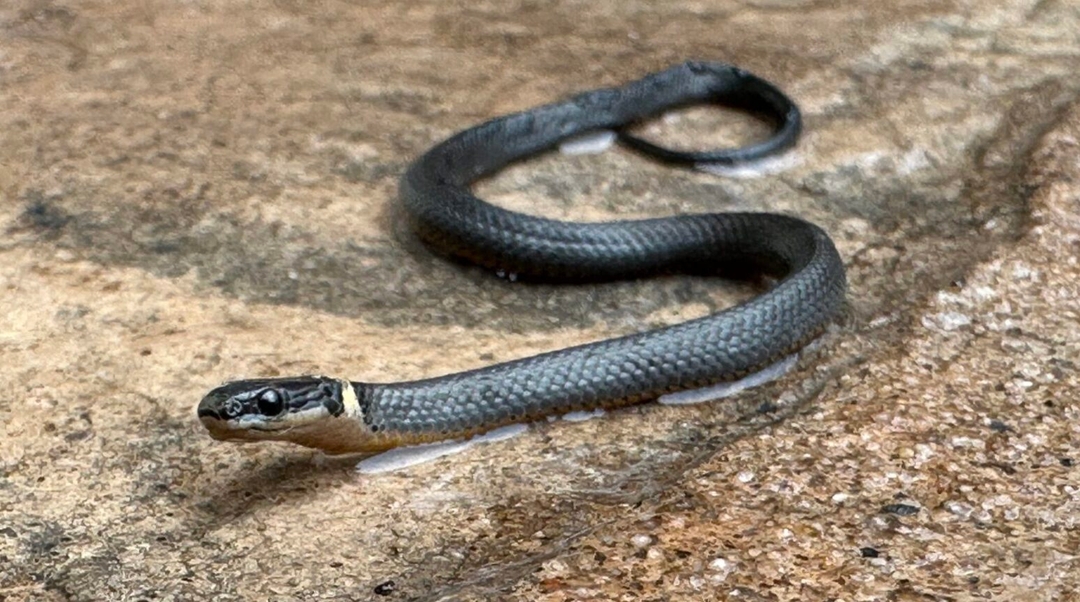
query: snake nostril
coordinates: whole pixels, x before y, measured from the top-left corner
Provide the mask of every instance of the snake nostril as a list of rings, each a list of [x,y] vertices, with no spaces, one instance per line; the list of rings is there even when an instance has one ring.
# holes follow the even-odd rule
[[[226,416],[230,418],[234,418],[240,415],[243,409],[243,404],[234,398],[228,400],[224,405],[224,411]]]

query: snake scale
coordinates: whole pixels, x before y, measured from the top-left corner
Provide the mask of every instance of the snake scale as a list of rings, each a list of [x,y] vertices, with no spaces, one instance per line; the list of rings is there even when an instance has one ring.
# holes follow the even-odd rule
[[[843,307],[846,287],[844,265],[831,239],[820,227],[798,218],[774,213],[737,212],[675,215],[663,218],[586,223],[561,222],[499,208],[472,195],[470,184],[512,163],[548,150],[569,138],[604,129],[616,130],[622,143],[659,161],[688,165],[737,165],[769,156],[793,146],[802,126],[797,106],[772,84],[742,69],[721,63],[686,62],[619,87],[587,91],[562,101],[494,119],[458,133],[429,150],[408,167],[400,182],[400,201],[411,226],[425,243],[441,253],[526,278],[562,281],[602,281],[676,272],[732,276],[767,275],[777,278],[775,286],[748,301],[710,315],[671,326],[564,349],[468,371],[408,382],[370,383],[320,376],[251,379],[228,382],[209,392],[198,405],[197,415],[214,438],[240,441],[283,440],[333,453],[380,451],[402,445],[471,436],[500,426],[578,410],[615,407],[657,399],[662,394],[733,380],[776,361],[818,336]],[[726,103],[755,112],[775,123],[774,133],[766,141],[744,147],[704,152],[680,152],[663,148],[629,134],[625,128],[672,108],[701,103]]]

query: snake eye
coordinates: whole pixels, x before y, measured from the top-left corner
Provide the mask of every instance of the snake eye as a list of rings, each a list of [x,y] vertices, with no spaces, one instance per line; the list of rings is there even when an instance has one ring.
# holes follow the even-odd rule
[[[281,413],[283,409],[283,403],[279,394],[274,389],[267,389],[260,394],[257,402],[257,406],[260,412],[266,416],[275,416]]]

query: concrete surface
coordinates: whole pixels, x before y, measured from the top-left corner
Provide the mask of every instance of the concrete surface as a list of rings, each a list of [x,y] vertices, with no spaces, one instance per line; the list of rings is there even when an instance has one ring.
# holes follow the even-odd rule
[[[11,0],[0,12],[0,600],[1068,600],[1080,583],[1080,455],[1076,368],[1080,360],[1080,6],[1073,0],[835,3],[815,1],[553,2],[131,2]],[[355,462],[282,446],[231,446],[209,440],[191,410],[205,390],[231,377],[319,372],[380,381],[439,374],[701,315],[751,293],[740,286],[687,277],[584,287],[522,286],[433,257],[401,233],[392,209],[397,177],[409,160],[446,135],[484,119],[601,85],[620,83],[687,58],[733,61],[777,82],[802,104],[808,124],[793,167],[773,176],[736,180],[663,167],[618,150],[594,156],[548,156],[512,168],[478,188],[506,206],[573,220],[754,207],[801,214],[831,231],[850,269],[852,314],[784,379],[731,400],[703,406],[638,408],[579,423],[540,425],[524,435],[391,474],[359,475]],[[694,147],[750,139],[761,127],[731,112],[698,108],[644,127],[650,135]]]

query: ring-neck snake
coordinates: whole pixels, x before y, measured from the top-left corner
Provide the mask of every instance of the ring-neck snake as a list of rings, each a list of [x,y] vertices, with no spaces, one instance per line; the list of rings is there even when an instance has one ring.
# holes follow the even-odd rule
[[[822,229],[802,219],[773,213],[737,212],[677,215],[663,218],[585,223],[562,222],[502,209],[472,195],[470,184],[512,163],[548,150],[567,139],[603,129],[617,130],[621,143],[659,161],[688,165],[739,165],[769,156],[794,146],[802,125],[798,107],[772,84],[735,66],[689,61],[620,87],[584,92],[563,101],[500,117],[456,134],[417,158],[400,180],[400,200],[412,229],[434,250],[505,273],[551,281],[602,281],[676,272],[733,276],[768,275],[778,279],[774,286],[754,298],[714,314],[667,327],[558,350],[487,367],[415,381],[378,384],[319,376],[238,380],[213,389],[201,400],[196,413],[214,438],[233,440],[283,440],[333,453],[380,451],[400,445],[471,436],[504,425],[580,410],[614,407],[653,400],[664,394],[736,379],[790,354],[821,333],[843,307],[846,288],[844,266],[834,244]],[[625,128],[671,108],[707,102],[735,105],[771,119],[776,129],[768,140],[745,147],[707,152],[682,152],[665,149],[628,133]]]

